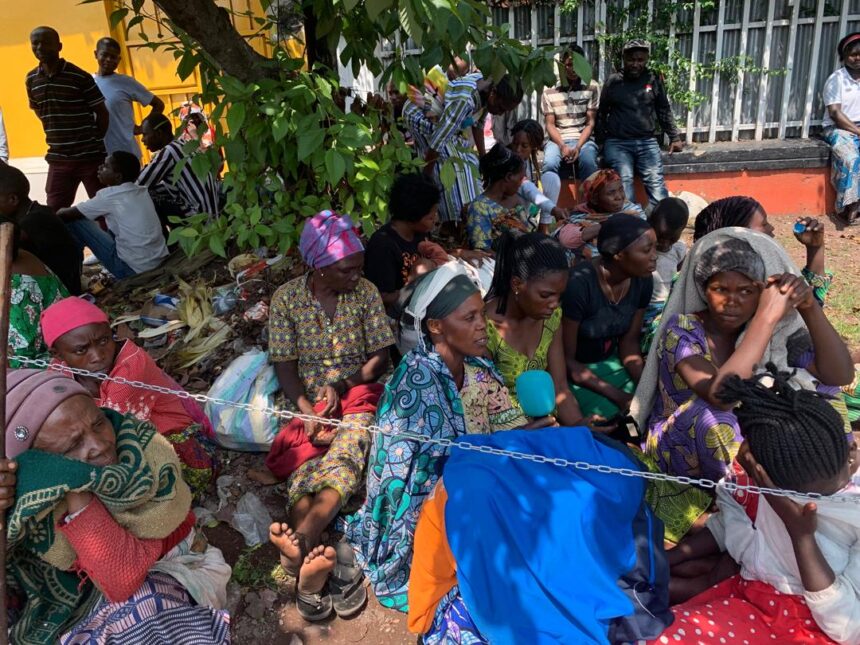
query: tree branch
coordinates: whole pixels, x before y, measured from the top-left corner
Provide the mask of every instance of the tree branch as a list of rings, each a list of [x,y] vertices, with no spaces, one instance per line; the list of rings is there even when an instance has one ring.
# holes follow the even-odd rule
[[[277,69],[268,58],[256,52],[234,27],[227,10],[217,6],[213,0],[197,0],[193,3],[186,0],[155,0],[156,4],[176,26],[192,37],[209,56],[220,64],[224,72],[246,83],[254,82],[263,78],[276,78],[278,74]]]

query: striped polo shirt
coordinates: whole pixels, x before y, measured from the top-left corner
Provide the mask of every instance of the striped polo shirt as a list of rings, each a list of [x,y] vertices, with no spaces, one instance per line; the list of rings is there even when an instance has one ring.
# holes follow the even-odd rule
[[[94,108],[104,103],[104,99],[91,74],[60,58],[57,72],[51,76],[42,71],[41,65],[27,74],[26,87],[30,106],[42,122],[48,148],[46,159],[50,161],[84,161],[103,160],[106,154],[103,138],[96,124]]]
[[[541,110],[544,115],[555,114],[555,124],[563,141],[577,140],[586,124],[586,114],[588,110],[598,110],[600,89],[598,83],[592,79],[589,85],[580,90],[571,90],[565,87],[549,87],[544,90],[541,100]]]

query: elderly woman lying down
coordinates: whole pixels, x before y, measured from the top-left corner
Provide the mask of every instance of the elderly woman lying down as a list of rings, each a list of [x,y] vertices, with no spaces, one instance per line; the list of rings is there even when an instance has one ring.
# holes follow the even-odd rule
[[[20,602],[12,621],[11,640],[17,644],[147,642],[157,633],[162,643],[203,645],[229,642],[229,616],[222,610],[231,571],[218,549],[211,547],[195,529],[190,490],[181,477],[180,463],[171,445],[148,423],[97,406],[85,387],[57,373],[32,370],[12,370],[7,373],[6,404],[6,452],[17,463],[15,501],[7,517],[7,581]],[[9,462],[2,462],[2,485],[11,478]]]

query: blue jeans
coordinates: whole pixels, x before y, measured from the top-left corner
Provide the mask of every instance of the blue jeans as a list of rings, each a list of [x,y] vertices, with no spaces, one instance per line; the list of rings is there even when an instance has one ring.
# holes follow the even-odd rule
[[[606,166],[614,169],[621,177],[627,198],[631,201],[635,201],[634,184],[634,173],[640,176],[652,207],[669,195],[664,181],[662,160],[660,148],[655,138],[626,140],[610,138],[604,143],[604,162]]]
[[[117,279],[126,278],[137,274],[123,261],[119,258],[114,237],[109,233],[101,229],[95,222],[88,219],[79,219],[65,222],[66,228],[81,248],[85,246],[89,248],[107,270]]]
[[[590,139],[581,147],[575,166],[576,178],[583,181],[599,169],[597,161],[599,150],[596,144]],[[548,141],[545,145],[542,173],[553,173],[558,175],[562,160],[560,147],[554,141]],[[577,139],[563,141],[567,146],[574,147],[577,143]]]

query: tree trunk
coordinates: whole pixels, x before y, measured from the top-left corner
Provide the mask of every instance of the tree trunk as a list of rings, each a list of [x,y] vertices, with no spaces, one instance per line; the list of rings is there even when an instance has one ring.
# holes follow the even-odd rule
[[[156,4],[176,26],[193,38],[208,55],[219,64],[224,72],[247,84],[267,77],[277,77],[277,70],[270,60],[255,51],[233,26],[228,12],[215,4],[214,0],[155,0]]]

